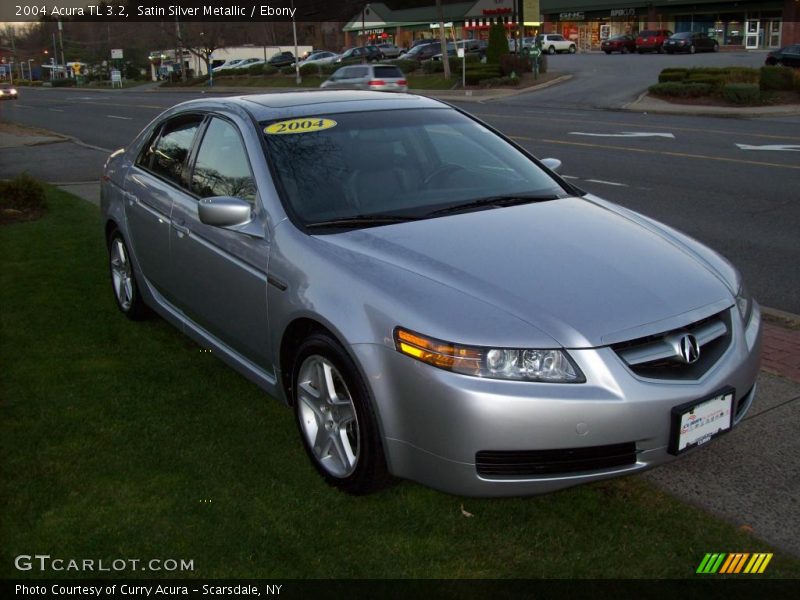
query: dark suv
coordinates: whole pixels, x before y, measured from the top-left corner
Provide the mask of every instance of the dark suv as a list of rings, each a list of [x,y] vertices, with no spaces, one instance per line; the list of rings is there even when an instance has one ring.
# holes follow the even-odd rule
[[[636,51],[641,54],[646,51],[664,53],[663,45],[667,38],[673,35],[669,30],[660,29],[658,30],[644,30],[640,32],[636,38]]]
[[[273,55],[268,61],[268,64],[274,67],[280,68],[286,66],[294,64],[295,58],[292,52],[287,51],[283,51]]]

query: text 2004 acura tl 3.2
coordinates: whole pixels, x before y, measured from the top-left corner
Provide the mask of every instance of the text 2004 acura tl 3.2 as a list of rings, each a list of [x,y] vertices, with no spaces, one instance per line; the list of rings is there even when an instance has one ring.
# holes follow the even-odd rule
[[[114,294],[121,311],[136,319],[150,307],[276,397],[292,406],[307,454],[327,481],[352,494],[376,490],[394,475],[454,493],[479,496],[532,494],[639,471],[666,461],[734,427],[753,402],[760,349],[760,309],[747,293],[738,273],[724,258],[674,229],[582,191],[557,176],[558,160],[539,161],[508,139],[459,110],[430,99],[404,94],[318,91],[189,101],[172,108],[154,120],[127,148],[110,155],[103,178],[102,206]]]

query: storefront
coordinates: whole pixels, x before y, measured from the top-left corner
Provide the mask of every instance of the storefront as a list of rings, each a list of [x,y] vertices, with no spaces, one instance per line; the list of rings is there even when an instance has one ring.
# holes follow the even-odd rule
[[[545,31],[560,33],[575,41],[580,51],[597,50],[602,39],[619,34],[635,34],[644,29],[667,29],[674,32],[701,31],[717,40],[721,48],[769,49],[800,42],[800,29],[797,24],[799,10],[797,0],[746,0],[733,3],[708,0],[656,0],[650,3],[643,0],[628,1],[590,0],[541,0]]]

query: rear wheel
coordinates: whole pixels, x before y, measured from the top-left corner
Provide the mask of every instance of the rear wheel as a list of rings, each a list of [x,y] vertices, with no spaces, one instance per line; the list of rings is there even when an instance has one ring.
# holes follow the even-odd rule
[[[718,52],[719,50],[719,44],[715,42],[712,48],[713,53],[714,52]]]
[[[114,298],[120,311],[132,320],[139,320],[147,316],[148,310],[141,297],[136,281],[132,263],[127,246],[120,232],[115,230],[111,235],[109,243],[109,267]]]
[[[574,44],[569,46],[569,53],[572,54],[576,53],[576,47]]]
[[[300,346],[295,357],[292,381],[292,387],[296,420],[305,449],[316,469],[330,485],[350,494],[366,494],[383,488],[390,482],[376,420],[368,390],[353,361],[340,345],[327,334],[317,333],[307,338]]]
[[[689,53],[691,54],[695,54],[696,52],[696,48],[693,44],[689,46]]]

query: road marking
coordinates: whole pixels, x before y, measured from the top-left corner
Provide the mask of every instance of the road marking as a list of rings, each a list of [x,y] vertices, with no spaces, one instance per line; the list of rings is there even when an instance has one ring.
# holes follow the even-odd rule
[[[48,110],[55,112],[64,112],[64,110],[63,109],[59,109],[51,108]]]
[[[607,185],[623,187],[628,187],[628,185],[623,183],[614,182],[602,180],[592,179],[587,179],[583,181]]]
[[[748,150],[778,151],[800,151],[800,145],[762,145],[760,146],[756,145],[736,144],[739,149],[747,151]]]
[[[599,137],[632,138],[645,137],[660,137],[664,138],[675,139],[675,136],[671,133],[643,132],[631,132],[609,133],[598,133],[576,132],[567,132],[572,135]]]
[[[567,179],[576,180],[580,178],[576,176],[562,175],[561,176],[563,179]]]
[[[121,116],[111,115],[107,115],[108,118],[118,119],[125,120],[132,120],[132,118],[130,117]]]
[[[643,153],[688,158],[712,160],[759,166],[764,166],[800,170],[800,166],[739,159],[666,151],[661,151],[649,149],[580,142],[573,142],[561,140],[543,139],[539,139],[521,136],[508,136],[512,139],[521,141],[556,144],[608,149],[612,150]]]
[[[713,129],[705,129],[690,127],[681,127],[669,125],[671,130],[678,131],[683,131],[709,133],[713,133],[727,135],[743,136],[770,139],[800,140],[800,137],[796,136],[777,135],[753,133],[745,133],[738,131],[733,131]],[[641,128],[651,128],[654,124],[639,124],[624,122],[588,120],[580,120],[580,124],[618,125],[626,127]],[[528,117],[523,115],[515,114],[473,113],[480,118],[497,117],[497,118],[526,119],[532,120],[540,122],[542,117]],[[555,117],[547,117],[547,121],[570,123],[573,127],[576,123],[576,119],[562,119]]]

